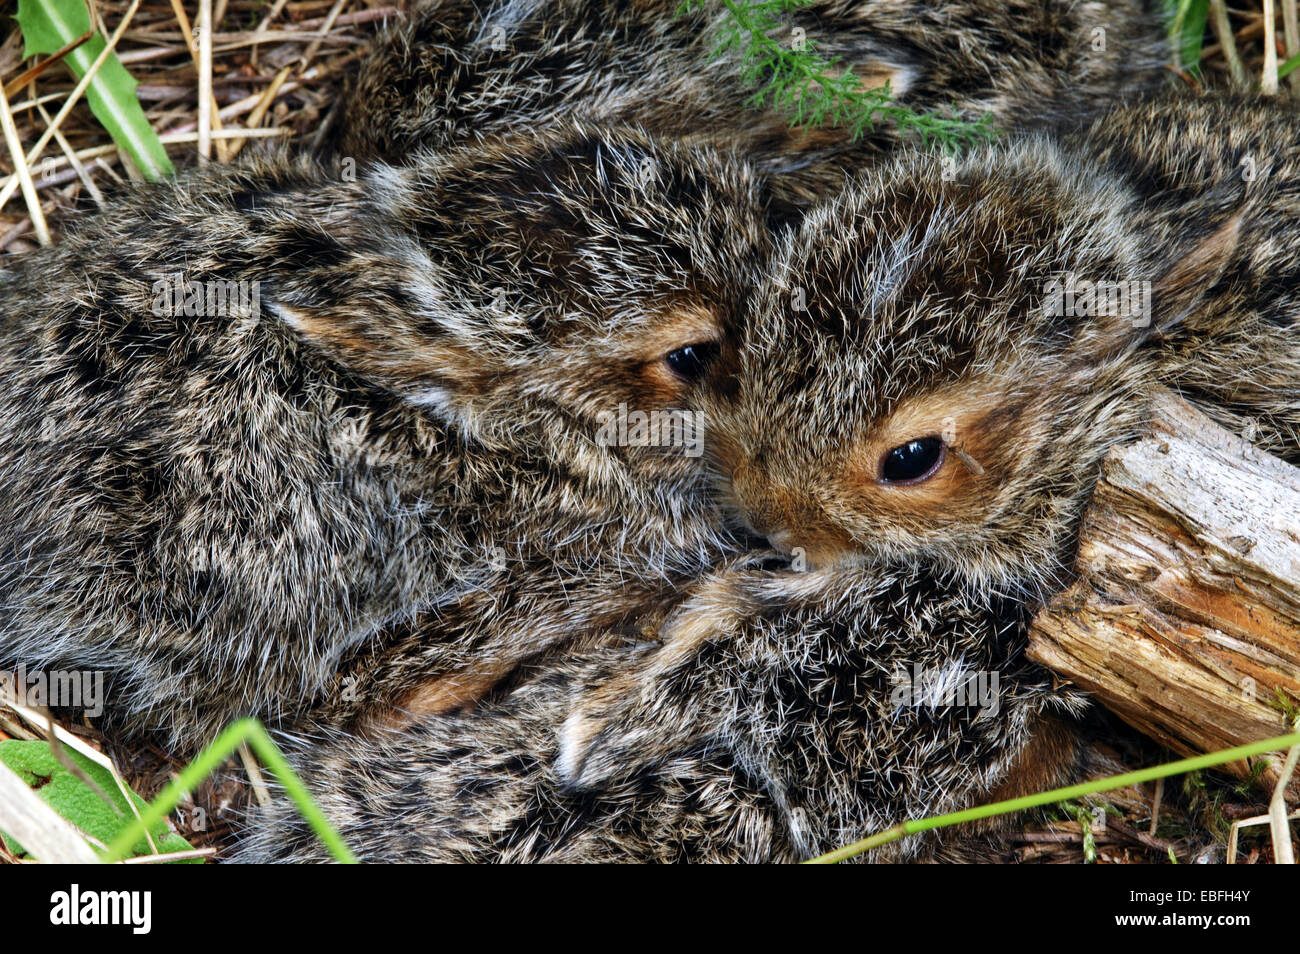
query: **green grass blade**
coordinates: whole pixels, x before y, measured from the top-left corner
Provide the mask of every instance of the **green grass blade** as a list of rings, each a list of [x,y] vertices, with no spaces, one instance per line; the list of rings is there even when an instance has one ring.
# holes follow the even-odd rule
[[[1300,65],[1300,53],[1295,56],[1282,63],[1278,68],[1278,80],[1284,79]]]
[[[1300,745],[1300,731],[1217,752],[1173,762],[1151,768],[952,813],[907,821],[872,836],[805,862],[809,864],[833,864],[850,859],[869,850],[911,834],[1042,806],[1101,792],[1145,783],[1157,779],[1199,770]]]
[[[113,52],[101,66],[86,89],[86,98],[95,116],[147,179],[154,180],[173,173],[173,167],[157,135],[150,125],[135,93],[136,82]],[[20,0],[17,18],[25,44],[25,56],[50,55],[90,30],[90,14],[84,0]],[[107,44],[97,33],[65,57],[64,61],[79,79],[83,78]]]
[[[234,753],[241,743],[247,742],[264,764],[274,773],[289,796],[317,835],[340,863],[354,864],[358,861],[338,833],[329,822],[259,721],[255,719],[242,719],[232,724],[174,779],[123,833],[111,843],[102,857],[105,862],[117,861],[126,856],[147,827],[157,823],[170,812],[209,775]]]
[[[1170,41],[1177,51],[1179,65],[1191,72],[1198,73],[1209,10],[1210,0],[1165,0],[1166,14],[1169,20]]]

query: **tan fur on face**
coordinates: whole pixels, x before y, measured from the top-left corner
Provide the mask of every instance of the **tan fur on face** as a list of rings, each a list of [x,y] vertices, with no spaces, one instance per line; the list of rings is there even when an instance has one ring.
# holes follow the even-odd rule
[[[773,544],[786,553],[800,550],[817,567],[843,563],[858,551],[852,527],[867,524],[917,529],[981,519],[1013,464],[1005,450],[1026,436],[1022,397],[1008,382],[990,379],[963,382],[901,402],[889,415],[871,424],[862,438],[844,451],[841,461],[828,463],[828,470],[840,475],[827,483],[827,490],[775,480],[720,436],[717,445],[724,465],[732,472],[732,488],[754,531],[772,537]],[[914,484],[896,484],[881,480],[882,466],[887,453],[909,441],[933,436],[944,438],[945,456],[933,475]]]
[[[843,489],[852,499],[865,497],[882,506],[919,521],[931,521],[980,510],[980,499],[987,494],[992,476],[983,461],[992,461],[996,446],[1013,438],[1007,421],[998,419],[1005,406],[1006,391],[993,382],[980,381],[964,383],[905,401],[871,429],[867,437],[849,453],[844,470]],[[937,435],[944,440],[945,454],[936,472],[925,480],[911,484],[888,483],[881,478],[883,462],[890,451],[908,442]],[[961,460],[958,450],[977,464],[982,474]]]
[[[697,302],[683,302],[670,307],[660,320],[655,322],[637,346],[632,360],[639,364],[641,378],[647,390],[646,397],[650,403],[669,407],[687,392],[687,383],[672,371],[665,360],[666,354],[689,345],[718,342],[722,334],[721,320],[714,310]]]

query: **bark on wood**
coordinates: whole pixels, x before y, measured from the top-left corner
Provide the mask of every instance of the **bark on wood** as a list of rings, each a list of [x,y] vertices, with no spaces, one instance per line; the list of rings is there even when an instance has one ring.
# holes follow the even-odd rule
[[[1219,426],[1171,393],[1158,401],[1151,435],[1108,456],[1084,526],[1077,565],[1079,579],[1040,613],[1031,628],[1030,656],[1082,687],[1136,728],[1188,756],[1283,734],[1300,712],[1300,470],[1264,453]],[[1274,785],[1284,756],[1276,756],[1255,767],[1238,762],[1227,769]],[[1300,797],[1300,779],[1288,791]]]

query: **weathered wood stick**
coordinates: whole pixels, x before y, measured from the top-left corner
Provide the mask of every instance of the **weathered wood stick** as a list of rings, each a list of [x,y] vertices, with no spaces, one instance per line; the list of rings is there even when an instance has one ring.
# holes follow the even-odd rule
[[[1178,752],[1191,756],[1288,732],[1300,710],[1300,471],[1228,432],[1175,395],[1165,394],[1157,401],[1151,435],[1108,456],[1082,531],[1075,584],[1047,604],[1031,628],[1029,656],[1086,689],[1130,724]],[[1276,755],[1253,767],[1240,762],[1226,767],[1234,773],[1274,785],[1284,757]],[[1300,796],[1300,780],[1288,790]]]
[[[17,775],[6,765],[0,762],[0,827],[34,857],[45,863],[84,864],[97,864],[100,860],[84,838]]]

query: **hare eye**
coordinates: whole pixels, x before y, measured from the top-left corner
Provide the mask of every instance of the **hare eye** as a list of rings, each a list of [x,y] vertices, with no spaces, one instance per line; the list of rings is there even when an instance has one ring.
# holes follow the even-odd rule
[[[945,444],[938,435],[912,440],[889,451],[882,462],[881,481],[902,484],[918,483],[932,476],[940,468],[945,456]]]
[[[718,345],[713,342],[703,342],[685,346],[668,353],[664,359],[674,374],[685,381],[694,381],[702,375],[718,353]]]

